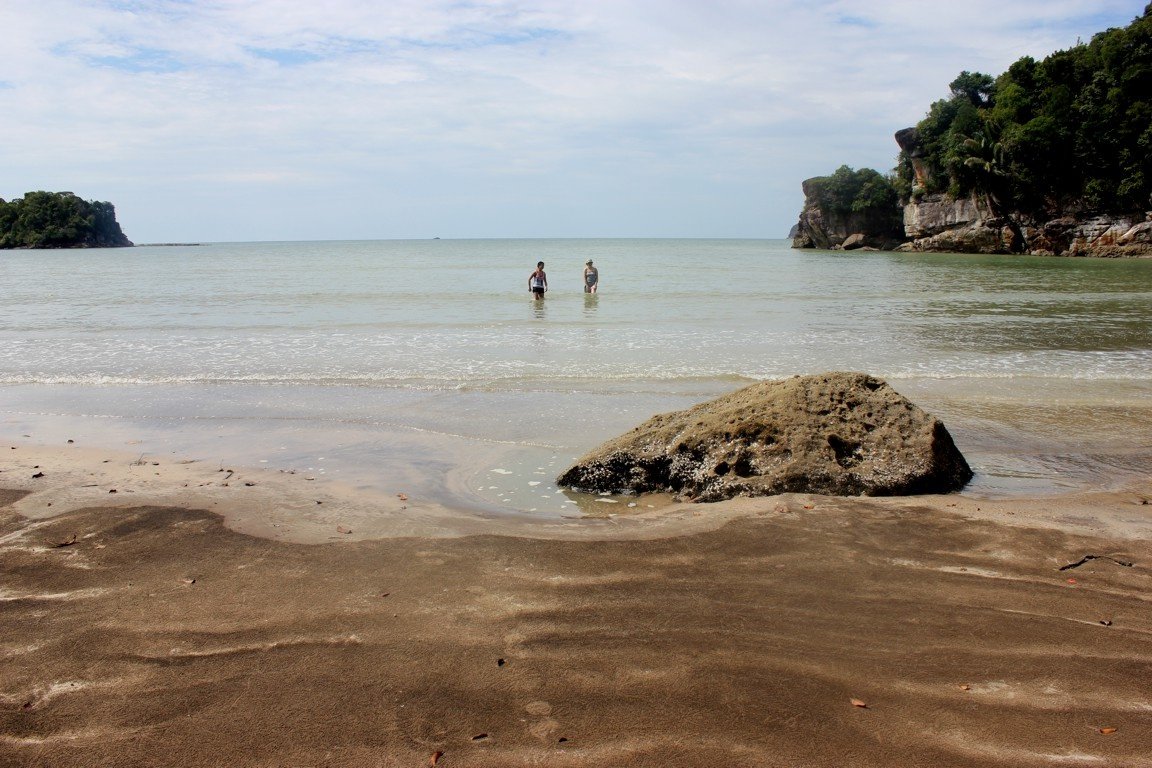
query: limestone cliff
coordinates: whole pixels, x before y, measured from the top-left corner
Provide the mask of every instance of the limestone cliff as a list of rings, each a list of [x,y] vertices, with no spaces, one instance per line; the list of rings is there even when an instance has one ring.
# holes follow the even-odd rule
[[[896,250],[922,252],[993,253],[1024,253],[1034,255],[1088,257],[1152,257],[1152,211],[1143,218],[1122,214],[1102,214],[1078,217],[1067,216],[1041,221],[1020,213],[1011,214],[1012,218],[995,216],[985,201],[977,197],[954,199],[942,194],[926,195],[904,206],[905,240]]]

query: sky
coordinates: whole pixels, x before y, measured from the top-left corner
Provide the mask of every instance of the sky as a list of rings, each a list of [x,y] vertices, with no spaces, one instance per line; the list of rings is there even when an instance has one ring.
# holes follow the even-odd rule
[[[804,203],[800,182],[845,165],[889,171],[897,159],[893,132],[917,123],[963,69],[997,75],[1023,55],[1042,58],[1142,14],[1145,0],[609,0],[0,0],[0,198],[11,200],[33,190],[65,191],[114,204],[124,232],[137,243],[348,239],[548,237],[785,237]]]

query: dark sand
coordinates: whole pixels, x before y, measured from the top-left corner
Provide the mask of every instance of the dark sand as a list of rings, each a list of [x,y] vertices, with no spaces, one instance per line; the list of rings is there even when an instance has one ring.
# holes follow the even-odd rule
[[[13,458],[0,483],[26,490],[0,492],[0,766],[1152,766],[1152,509],[1137,492],[1015,503],[951,497],[887,500],[786,496],[667,512],[693,521],[716,515],[712,530],[666,529],[661,538],[605,540],[603,533],[565,540],[489,534],[416,536],[308,543],[278,541],[232,530],[212,511],[147,503],[147,494],[112,497],[104,506],[55,504],[50,517],[29,516],[42,493]]]

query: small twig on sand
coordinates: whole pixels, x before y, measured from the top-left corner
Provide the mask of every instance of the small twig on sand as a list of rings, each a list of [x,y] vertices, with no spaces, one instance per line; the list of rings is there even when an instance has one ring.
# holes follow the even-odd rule
[[[1077,561],[1060,567],[1059,570],[1064,571],[1077,568],[1092,560],[1101,559],[1108,560],[1118,565],[1125,567],[1133,567],[1133,562],[1120,560],[1111,556],[1097,555],[1089,554]]]

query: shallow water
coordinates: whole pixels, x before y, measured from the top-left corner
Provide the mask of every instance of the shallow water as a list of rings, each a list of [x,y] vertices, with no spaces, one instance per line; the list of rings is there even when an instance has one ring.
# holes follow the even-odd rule
[[[969,492],[996,495],[1113,487],[1145,474],[1152,450],[1152,262],[1018,257],[793,251],[785,241],[675,240],[489,240],[225,244],[90,251],[6,252],[0,257],[0,423],[7,432],[48,442],[81,436],[88,442],[278,467],[313,468],[369,490],[413,489],[458,505],[554,514],[608,503],[562,493],[550,481],[577,455],[660,411],[682,408],[759,379],[838,369],[863,370],[880,376],[945,422],[978,473]],[[537,260],[545,260],[551,289],[544,302],[531,301],[526,278]],[[590,257],[601,270],[601,294],[588,297],[581,289],[583,262]]]

